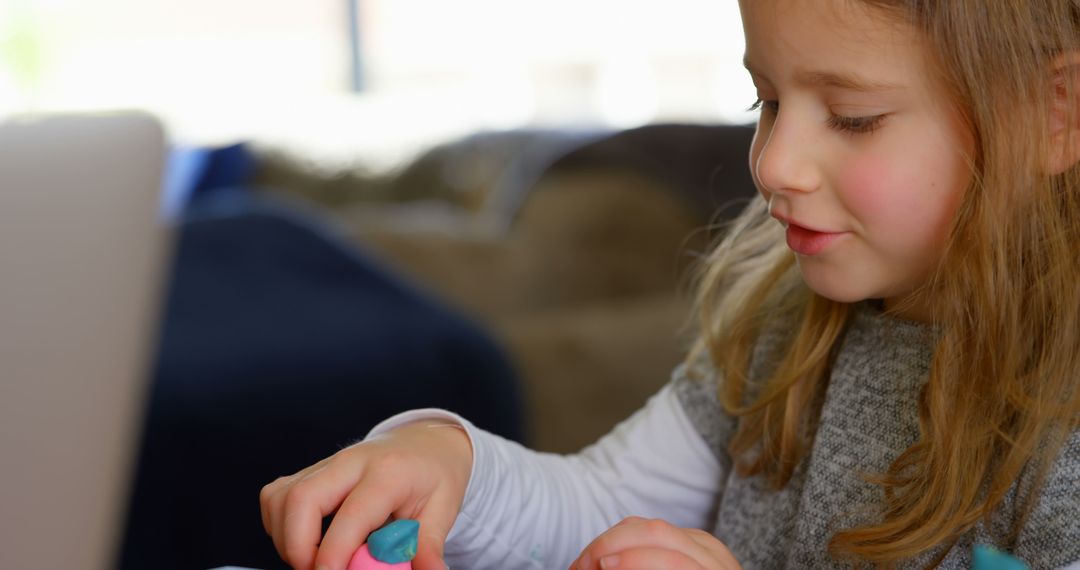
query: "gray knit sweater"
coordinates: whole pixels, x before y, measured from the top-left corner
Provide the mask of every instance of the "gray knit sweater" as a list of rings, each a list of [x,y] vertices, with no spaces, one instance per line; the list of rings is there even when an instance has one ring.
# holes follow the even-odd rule
[[[772,492],[760,476],[743,478],[735,474],[725,446],[735,430],[735,421],[719,407],[713,376],[678,373],[674,381],[679,399],[701,436],[707,441],[726,472],[714,532],[747,568],[822,568],[842,565],[828,557],[826,544],[836,530],[868,521],[882,501],[882,490],[860,476],[885,472],[893,460],[918,439],[917,398],[928,373],[932,341],[930,327],[884,316],[866,304],[860,305],[835,361],[820,420],[811,450],[784,489]],[[1016,484],[988,527],[981,522],[948,552],[940,568],[968,568],[974,544],[989,544],[1014,554],[1034,568],[1060,568],[1080,560],[1080,433],[1078,429],[1060,455],[1017,541],[1013,545],[1000,542],[1013,522]],[[750,379],[765,377],[782,341],[781,331],[766,331],[751,360]],[[904,568],[925,567],[940,550],[903,564]]]

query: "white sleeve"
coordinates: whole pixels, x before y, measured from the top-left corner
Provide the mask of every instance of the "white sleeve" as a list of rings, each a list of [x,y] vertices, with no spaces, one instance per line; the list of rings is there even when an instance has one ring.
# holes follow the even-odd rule
[[[687,417],[672,385],[668,384],[641,409],[604,437],[578,454],[567,456],[536,452],[477,428],[459,416],[443,410],[414,410],[389,419],[374,428],[368,437],[415,420],[441,418],[463,424],[473,444],[473,468],[462,509],[448,537],[445,554],[451,568],[510,570],[567,567],[590,541],[622,519],[632,515],[662,519],[682,527],[705,528],[711,523],[721,484],[722,470],[719,462]]]

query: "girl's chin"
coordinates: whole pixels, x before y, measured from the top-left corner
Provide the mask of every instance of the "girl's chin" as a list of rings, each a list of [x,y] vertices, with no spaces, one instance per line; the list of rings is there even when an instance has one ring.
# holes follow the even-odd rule
[[[849,281],[845,283],[835,283],[829,280],[813,279],[808,277],[804,274],[804,281],[810,289],[819,295],[836,302],[845,303],[857,303],[869,299],[879,298],[870,291],[864,288],[854,287],[855,284]]]

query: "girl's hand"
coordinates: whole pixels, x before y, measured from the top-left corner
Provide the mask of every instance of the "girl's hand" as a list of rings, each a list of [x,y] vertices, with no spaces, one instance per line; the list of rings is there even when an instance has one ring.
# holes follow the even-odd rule
[[[740,570],[741,566],[723,543],[703,530],[679,528],[662,520],[631,517],[622,521],[601,535],[585,548],[577,560],[570,566],[570,570],[653,570],[661,568],[668,570]]]
[[[297,570],[344,570],[355,551],[364,543],[368,534],[385,524],[389,518],[412,518],[420,521],[418,548],[413,564],[414,570],[445,570],[442,554],[445,540],[461,507],[471,470],[472,450],[464,430],[439,420],[407,424],[370,440],[345,448],[332,456],[293,475],[279,478],[262,489],[260,499],[263,524],[283,560]],[[323,517],[336,513],[325,535],[320,537]]]

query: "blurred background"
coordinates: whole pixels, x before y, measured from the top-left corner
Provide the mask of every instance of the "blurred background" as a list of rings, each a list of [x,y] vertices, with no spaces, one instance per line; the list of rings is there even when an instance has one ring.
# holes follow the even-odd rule
[[[754,191],[745,160],[752,132],[754,89],[741,64],[744,38],[734,0],[304,0],[185,0],[0,0],[0,115],[141,110],[155,115],[167,128],[170,150],[162,203],[175,236],[131,505],[118,565],[123,568],[282,567],[261,527],[257,499],[260,486],[312,463],[363,437],[379,420],[405,409],[433,406],[457,411],[481,427],[544,451],[572,453],[611,429],[663,385],[693,338],[688,281],[695,263]]]
[[[5,0],[0,5],[0,109],[37,111],[134,107],[150,109],[166,120],[177,139],[198,144],[252,140],[295,147],[319,160],[399,165],[424,147],[479,130],[539,126],[599,126],[625,128],[660,121],[750,121],[745,109],[753,102],[754,90],[741,66],[742,36],[735,1],[675,0],[664,3],[605,0],[460,0],[452,3],[433,0],[283,0],[270,4],[253,0],[167,2],[163,0]]]

